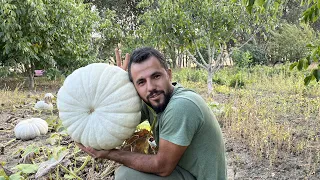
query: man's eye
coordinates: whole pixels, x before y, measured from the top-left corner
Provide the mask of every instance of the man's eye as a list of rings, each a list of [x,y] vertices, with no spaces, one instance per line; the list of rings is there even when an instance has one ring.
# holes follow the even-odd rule
[[[145,82],[141,81],[137,83],[139,86],[143,85],[144,83]]]
[[[155,79],[159,79],[160,77],[160,75],[155,75],[154,77]]]

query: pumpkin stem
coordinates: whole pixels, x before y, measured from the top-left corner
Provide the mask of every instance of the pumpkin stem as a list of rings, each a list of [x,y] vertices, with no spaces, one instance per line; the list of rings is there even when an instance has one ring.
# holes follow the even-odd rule
[[[95,110],[92,108],[91,108],[89,112],[89,114],[92,114]]]

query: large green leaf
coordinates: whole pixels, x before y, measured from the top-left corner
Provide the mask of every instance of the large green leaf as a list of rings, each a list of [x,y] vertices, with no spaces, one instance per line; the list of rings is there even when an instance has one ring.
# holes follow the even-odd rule
[[[16,166],[15,165],[14,169],[18,169],[20,171],[25,174],[29,174],[37,172],[37,171],[39,167],[37,164],[20,164]]]
[[[259,6],[263,6],[265,2],[265,0],[256,0],[257,5]]]
[[[23,176],[19,175],[22,173],[20,172],[10,175],[9,180],[19,180],[23,179]]]
[[[298,65],[298,62],[295,62],[291,64],[289,68],[291,70]]]
[[[308,85],[314,77],[315,76],[310,75],[306,77],[305,77],[304,81],[304,85]]]
[[[298,70],[302,70],[302,69],[304,66],[304,60],[302,59],[298,61],[297,68]]]
[[[315,68],[312,72],[312,73],[318,83],[319,79],[320,81],[320,68],[316,69]]]

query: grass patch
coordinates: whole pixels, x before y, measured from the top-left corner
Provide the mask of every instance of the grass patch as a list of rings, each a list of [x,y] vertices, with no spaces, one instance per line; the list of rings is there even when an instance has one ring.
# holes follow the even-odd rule
[[[320,84],[316,82],[312,82],[309,86],[304,86],[303,80],[308,71],[290,71],[288,65],[275,66],[277,67],[258,66],[251,68],[229,68],[221,70],[213,76],[215,94],[224,95],[223,104],[223,111],[218,118],[226,134],[236,140],[245,143],[258,159],[267,159],[272,166],[288,160],[293,156],[302,164],[302,168],[305,173],[305,177],[311,177],[318,169],[320,162],[320,155],[319,151],[320,143],[320,123]],[[198,91],[197,87],[205,88],[207,85],[199,85],[205,82],[203,77],[197,81],[189,81],[186,77],[185,72],[178,76],[184,86],[193,88],[201,94],[204,95],[206,91]],[[179,73],[186,71],[196,71],[198,70],[188,70],[174,72]],[[241,86],[234,85],[238,82],[242,82]],[[201,69],[199,71],[205,74]],[[199,75],[199,72],[194,73]]]

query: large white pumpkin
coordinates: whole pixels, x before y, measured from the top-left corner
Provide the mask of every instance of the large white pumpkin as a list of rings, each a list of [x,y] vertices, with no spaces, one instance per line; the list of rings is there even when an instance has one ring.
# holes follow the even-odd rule
[[[66,78],[63,85],[60,89],[57,96],[57,105],[59,112],[59,116],[72,139],[83,144],[83,145],[92,147],[96,149],[111,149],[121,145],[124,141],[132,135],[140,121],[141,115],[141,101],[133,85],[130,81],[127,72],[118,67],[102,63],[94,63],[78,69]]]
[[[40,118],[30,118],[32,119],[28,119],[20,121],[15,127],[14,129],[15,135],[17,139],[28,140],[32,139],[36,137],[47,133],[48,131],[48,125],[46,121],[45,121]]]

